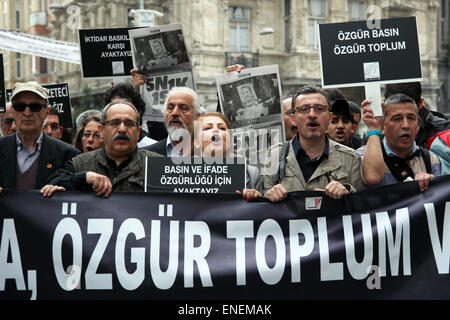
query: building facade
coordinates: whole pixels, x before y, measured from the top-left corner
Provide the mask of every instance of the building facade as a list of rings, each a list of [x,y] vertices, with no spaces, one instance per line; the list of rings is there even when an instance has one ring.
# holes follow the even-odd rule
[[[215,110],[217,103],[215,76],[224,72],[226,65],[240,63],[249,67],[278,64],[282,83],[283,96],[291,94],[300,86],[311,83],[320,84],[321,73],[316,28],[317,24],[367,19],[377,13],[381,18],[417,16],[423,75],[423,95],[431,109],[449,112],[447,105],[449,80],[447,62],[447,37],[442,41],[442,35],[448,33],[448,8],[448,0],[235,0],[212,1],[208,0],[148,0],[135,1],[125,0],[103,1],[35,1],[1,0],[2,28],[27,32],[39,32],[55,39],[77,43],[77,28],[110,28],[135,26],[129,14],[130,10],[143,7],[161,12],[165,15],[156,19],[156,24],[182,23],[188,49],[193,64],[196,87],[203,105],[209,110]],[[14,82],[33,79],[43,82],[68,82],[75,107],[88,88],[91,94],[99,96],[111,85],[109,80],[82,80],[79,65],[58,61],[41,63],[41,59],[23,55],[19,59],[17,53],[9,52],[6,59],[7,87],[11,87]],[[360,101],[364,98],[364,87],[342,89],[349,99]],[[47,23],[30,25],[34,21]],[[17,16],[18,8],[21,13]]]

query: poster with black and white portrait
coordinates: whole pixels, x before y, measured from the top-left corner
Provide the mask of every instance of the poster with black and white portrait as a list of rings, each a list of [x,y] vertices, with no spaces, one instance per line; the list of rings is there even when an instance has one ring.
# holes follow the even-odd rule
[[[128,31],[130,38],[133,60],[133,65],[138,68],[138,72],[148,76],[165,72],[168,70],[173,70],[188,69],[192,68],[184,38],[181,23],[166,25],[137,29]]]
[[[281,88],[279,75],[278,64],[254,68],[244,69],[239,72],[226,73],[216,77],[217,87],[221,109],[221,111],[229,121],[235,135],[234,143],[237,149],[244,150],[246,157],[250,164],[260,166],[262,165],[265,152],[271,146],[284,140],[284,121],[281,100]]]
[[[278,65],[270,65],[261,67],[245,69],[240,72],[225,73],[216,77],[217,88],[222,112],[227,118],[234,129],[253,126],[275,121],[282,121],[281,89],[279,76]]]

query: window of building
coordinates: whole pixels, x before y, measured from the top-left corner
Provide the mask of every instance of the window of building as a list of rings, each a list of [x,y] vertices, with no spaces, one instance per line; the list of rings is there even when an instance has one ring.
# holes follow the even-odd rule
[[[308,48],[312,49],[317,50],[319,46],[318,41],[318,25],[326,22],[326,4],[325,0],[309,0],[309,6],[308,29]]]
[[[291,13],[290,8],[291,4],[291,0],[284,0],[284,26],[285,46],[285,51],[289,52],[291,49],[292,40],[291,29]]]
[[[441,21],[440,27],[441,35],[440,37],[441,45],[444,49],[446,47],[448,40],[448,9],[447,4],[448,6],[448,0],[443,0],[441,3]]]
[[[16,5],[15,15],[16,29],[19,30],[21,29],[21,14],[20,7],[17,7]]]
[[[16,78],[22,78],[22,60],[21,53],[16,53]]]
[[[44,58],[40,57],[39,60],[39,73],[42,74],[46,74],[48,73],[47,60],[48,59]]]
[[[250,51],[250,9],[248,8],[232,6],[233,7],[229,7],[229,50],[238,52],[242,51],[246,52]]]
[[[349,20],[359,21],[367,19],[366,18],[366,12],[365,3],[361,1],[353,0],[349,0],[348,3],[349,16]]]

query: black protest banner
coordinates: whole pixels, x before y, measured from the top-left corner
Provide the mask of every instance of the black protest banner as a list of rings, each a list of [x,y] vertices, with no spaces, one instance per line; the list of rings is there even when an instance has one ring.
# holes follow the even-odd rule
[[[265,201],[250,203],[233,195],[186,195],[135,193],[114,193],[107,200],[91,193],[62,192],[45,199],[36,191],[4,191],[0,196],[0,299],[30,298],[45,299],[147,299],[156,300],[239,299],[449,299],[450,233],[450,200],[448,190],[450,175],[433,179],[428,191],[421,193],[416,181],[365,190],[333,200],[318,192],[299,192],[290,194],[284,202],[273,204]]]
[[[145,191],[150,192],[196,193],[209,194],[217,193],[220,194],[235,194],[237,190],[241,191],[245,188],[246,176],[246,170],[245,163],[243,158],[216,158],[188,157],[173,158],[169,157],[146,157],[146,174]]]
[[[371,82],[390,83],[422,80],[421,64],[416,20],[414,16],[404,18],[397,18],[376,20],[374,24],[364,21],[324,24],[319,24],[320,52],[322,72],[322,86],[326,87],[341,86],[339,87],[363,85]]]
[[[56,84],[40,84],[45,88],[49,89],[48,100],[48,106],[56,109],[60,115],[61,119],[61,123],[62,127],[67,128],[72,128],[73,126],[69,88],[67,83],[60,83]],[[12,93],[12,89],[7,89],[7,101],[11,100]]]
[[[0,54],[0,113],[2,113],[6,112],[6,95],[4,77],[4,73],[3,56],[4,55]]]
[[[81,54],[82,74],[83,78],[92,78],[117,77],[130,76],[130,70],[133,69],[133,64],[131,48],[128,32],[131,28],[116,28],[112,29],[79,29],[79,41]]]

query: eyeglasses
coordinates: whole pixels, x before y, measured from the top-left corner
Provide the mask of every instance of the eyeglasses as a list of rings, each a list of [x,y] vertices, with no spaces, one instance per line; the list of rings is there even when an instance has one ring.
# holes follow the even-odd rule
[[[15,121],[14,118],[9,117],[5,117],[1,119],[1,122],[5,124],[4,125],[8,126],[13,125],[11,124]]]
[[[13,109],[18,112],[23,112],[28,106],[32,112],[40,112],[42,108],[43,108],[47,105],[46,104],[34,103],[29,103],[29,104],[22,102],[17,102],[12,104]]]
[[[83,138],[89,139],[92,135],[93,139],[100,139],[101,137],[99,133],[98,132],[96,133],[90,133],[86,132],[84,133],[83,134]]]
[[[52,128],[50,129],[54,131],[55,131],[60,129],[60,125],[57,123],[49,123],[51,124],[44,123],[44,125],[43,126],[45,130],[48,127]]]
[[[138,123],[129,119],[124,120],[115,119],[111,120],[105,121],[105,124],[110,126],[113,128],[117,128],[123,123],[124,123],[125,127],[129,129],[138,126]]]
[[[302,114],[307,114],[309,113],[312,108],[316,114],[321,114],[327,110],[328,110],[328,107],[326,105],[316,104],[314,105],[302,105],[294,109],[294,113],[297,112],[301,113]]]

